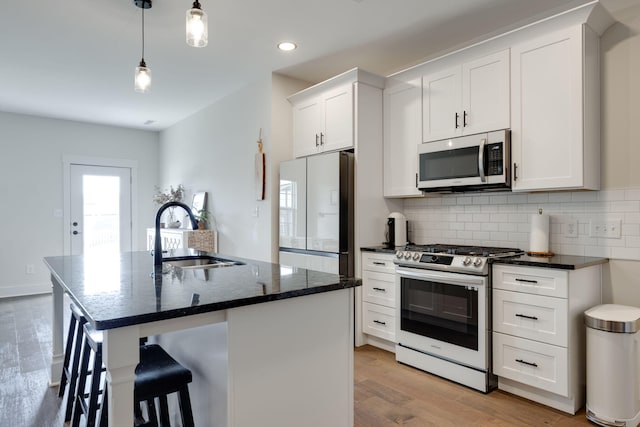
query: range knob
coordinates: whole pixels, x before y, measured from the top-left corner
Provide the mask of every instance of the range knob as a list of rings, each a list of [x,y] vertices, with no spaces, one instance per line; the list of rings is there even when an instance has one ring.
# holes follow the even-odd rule
[[[473,263],[473,264],[475,267],[479,267],[481,266],[483,262],[482,258],[476,258]]]
[[[412,254],[411,252],[405,252],[404,254],[404,258],[407,260],[409,260],[411,258]]]
[[[395,258],[402,259],[403,257],[403,252],[401,251],[397,251],[395,255],[397,257]]]
[[[471,257],[468,256],[464,258],[463,263],[464,266],[468,266],[472,262]]]
[[[415,253],[414,253],[412,258],[413,258],[414,261],[418,261],[419,260],[421,255],[419,255],[421,254],[417,252]]]

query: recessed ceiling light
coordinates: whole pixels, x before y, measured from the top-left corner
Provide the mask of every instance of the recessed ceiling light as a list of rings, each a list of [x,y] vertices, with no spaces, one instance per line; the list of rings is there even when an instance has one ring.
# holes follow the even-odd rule
[[[297,48],[297,46],[295,43],[286,41],[285,42],[281,42],[278,44],[278,48],[283,51],[291,51]]]

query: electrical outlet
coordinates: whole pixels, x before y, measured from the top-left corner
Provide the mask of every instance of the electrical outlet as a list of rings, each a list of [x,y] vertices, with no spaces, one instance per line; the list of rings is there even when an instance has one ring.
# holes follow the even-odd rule
[[[33,274],[35,273],[35,269],[33,264],[26,264],[25,269],[26,274]]]
[[[618,239],[621,238],[621,219],[614,219],[612,220],[591,220],[589,224],[589,234],[591,237],[610,238],[614,238]]]
[[[568,218],[565,223],[564,226],[564,236],[570,238],[577,238],[578,236],[578,220],[575,218]]]

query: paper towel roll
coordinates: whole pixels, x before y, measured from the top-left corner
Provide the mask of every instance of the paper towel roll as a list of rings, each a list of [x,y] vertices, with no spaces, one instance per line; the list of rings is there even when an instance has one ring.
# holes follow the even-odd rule
[[[540,213],[532,215],[530,220],[531,226],[529,251],[532,253],[549,253],[549,216],[545,214]]]

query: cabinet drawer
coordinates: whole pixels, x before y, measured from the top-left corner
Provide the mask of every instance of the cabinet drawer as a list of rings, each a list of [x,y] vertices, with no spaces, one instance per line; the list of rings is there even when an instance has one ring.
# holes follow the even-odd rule
[[[520,292],[564,298],[568,297],[568,271],[554,269],[499,265],[493,266],[493,285],[494,289],[501,289]]]
[[[395,287],[395,274],[374,272],[365,270],[363,273],[362,284],[363,282],[363,300],[369,302],[386,306],[390,308],[396,308]]]
[[[493,293],[493,327],[494,331],[565,347],[567,346],[568,299],[564,299],[520,293],[495,289]]]
[[[363,305],[363,332],[390,341],[395,342],[395,309],[365,302]]]
[[[493,336],[493,368],[496,375],[564,396],[568,396],[568,361],[566,348],[515,337],[495,332]]]
[[[362,271],[367,270],[380,272],[393,273],[395,274],[395,266],[393,262],[394,256],[393,254],[382,253],[372,252],[362,252]]]

